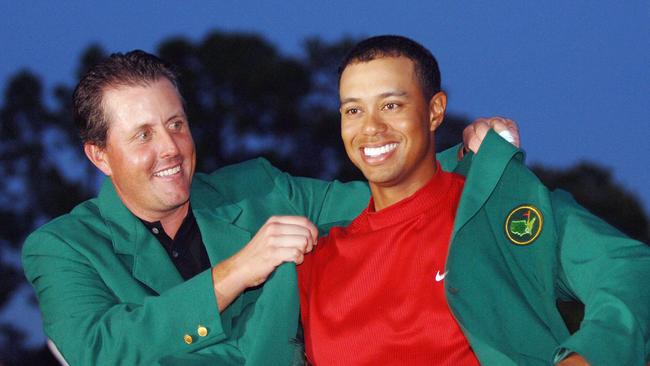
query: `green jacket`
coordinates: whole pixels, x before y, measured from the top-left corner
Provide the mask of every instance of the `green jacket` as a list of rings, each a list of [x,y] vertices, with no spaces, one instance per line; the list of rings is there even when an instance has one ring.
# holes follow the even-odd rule
[[[565,191],[550,192],[523,164],[523,153],[491,132],[484,141],[477,155],[466,157],[455,170],[467,177],[459,205],[446,266],[446,295],[450,306],[482,365],[549,365],[558,360],[570,350],[581,354],[593,365],[644,365],[650,352],[650,247],[628,238],[581,207]],[[585,304],[585,315],[579,331],[570,336],[556,305],[558,299],[575,299]]]
[[[234,364],[261,365],[287,365],[293,360],[299,315],[295,268],[291,265],[283,265],[270,277],[264,286],[246,291],[219,315],[209,270],[184,282],[159,242],[121,202],[108,178],[97,198],[86,201],[69,213],[50,222],[29,236],[23,248],[22,261],[27,278],[34,286],[43,316],[45,330],[71,365]],[[305,215],[321,228],[344,224],[364,208],[369,196],[367,185],[359,183],[326,182],[305,178],[295,178],[280,172],[262,158],[217,170],[211,175],[198,174],[194,177],[191,193],[191,205],[212,265],[232,255],[247,243],[270,215]],[[207,328],[207,336],[198,336],[198,327]],[[186,335],[191,337],[191,344],[186,343]]]

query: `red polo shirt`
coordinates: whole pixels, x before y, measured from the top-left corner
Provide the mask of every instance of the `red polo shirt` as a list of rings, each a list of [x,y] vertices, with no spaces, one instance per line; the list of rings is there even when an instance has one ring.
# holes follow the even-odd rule
[[[411,196],[378,212],[374,211],[373,201],[347,228],[333,228],[328,237],[322,238],[315,249],[298,268],[301,303],[301,316],[305,333],[305,345],[308,360],[317,365],[477,365],[478,362],[447,305],[444,290],[445,263],[456,210],[464,183],[463,177],[439,169],[433,178],[423,187]]]

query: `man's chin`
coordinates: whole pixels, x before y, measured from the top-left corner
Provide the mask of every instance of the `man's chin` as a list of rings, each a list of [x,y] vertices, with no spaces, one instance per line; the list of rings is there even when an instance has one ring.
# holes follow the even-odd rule
[[[371,174],[366,176],[367,182],[368,180],[369,185],[373,186],[382,187],[388,187],[392,185],[395,180],[394,180],[392,176],[388,175],[381,175],[375,174],[373,175]]]
[[[167,193],[160,197],[160,202],[162,202],[164,206],[171,208],[179,207],[189,202],[190,195],[189,194],[189,190],[186,192],[181,192],[177,191]]]
[[[390,165],[385,165],[380,167],[378,166],[376,167],[364,166],[363,169],[360,169],[366,180],[371,184],[375,184],[380,185],[385,184],[393,180],[396,175]]]

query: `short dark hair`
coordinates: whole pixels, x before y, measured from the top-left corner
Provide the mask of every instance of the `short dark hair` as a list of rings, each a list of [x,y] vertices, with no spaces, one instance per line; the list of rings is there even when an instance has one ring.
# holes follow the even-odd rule
[[[365,39],[355,45],[345,57],[339,67],[338,71],[339,83],[342,73],[349,64],[360,62],[368,62],[378,58],[389,57],[398,57],[402,56],[408,58],[413,61],[415,68],[415,72],[418,79],[424,96],[427,101],[435,94],[441,90],[441,79],[438,64],[432,53],[420,44],[406,37],[395,35],[381,35]]]
[[[112,87],[129,86],[146,86],[163,78],[168,79],[178,91],[178,78],[172,66],[155,56],[141,50],[133,50],[125,54],[115,53],[91,67],[83,77],[75,89],[73,95],[73,117],[83,143],[91,143],[105,148],[109,125],[109,121],[103,103],[103,97],[105,90]]]

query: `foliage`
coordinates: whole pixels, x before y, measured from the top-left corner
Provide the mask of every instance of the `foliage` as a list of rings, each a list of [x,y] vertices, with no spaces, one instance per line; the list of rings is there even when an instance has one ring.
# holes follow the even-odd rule
[[[611,174],[603,167],[587,161],[565,170],[553,169],[540,166],[536,166],[532,169],[548,187],[552,189],[562,188],[572,194],[578,203],[587,208],[593,213],[632,238],[639,240],[646,243],[650,243],[650,222],[637,198],[613,180]]]

